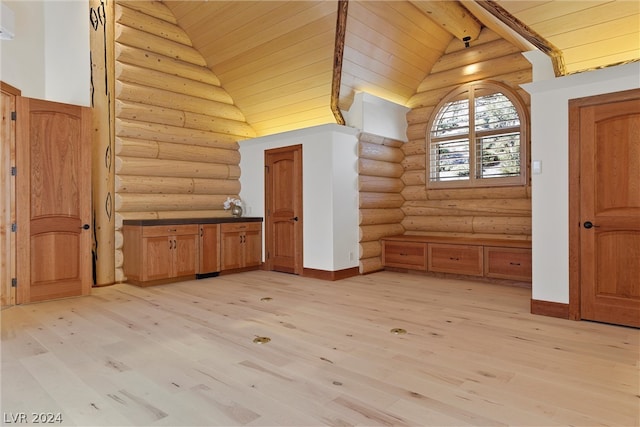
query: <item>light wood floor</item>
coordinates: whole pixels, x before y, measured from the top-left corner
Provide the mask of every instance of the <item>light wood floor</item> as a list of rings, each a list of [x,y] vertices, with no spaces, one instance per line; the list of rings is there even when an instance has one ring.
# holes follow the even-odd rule
[[[2,414],[5,425],[9,416],[22,413],[61,413],[64,425],[100,426],[273,425],[286,426],[347,425],[517,425],[526,426],[577,425],[639,426],[640,422],[639,357],[640,331],[636,329],[529,315],[530,290],[493,284],[432,278],[417,275],[384,272],[333,282],[258,271],[141,289],[126,284],[92,290],[92,296],[8,308],[2,311]],[[257,335],[272,338],[267,344],[253,344]],[[391,328],[404,328],[407,334],[390,334]]]

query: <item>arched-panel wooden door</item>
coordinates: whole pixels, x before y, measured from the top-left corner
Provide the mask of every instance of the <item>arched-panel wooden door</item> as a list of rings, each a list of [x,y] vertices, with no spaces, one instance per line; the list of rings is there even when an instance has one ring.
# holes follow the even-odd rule
[[[291,273],[301,275],[303,271],[303,254],[302,247],[303,243],[302,188],[302,144],[265,151],[265,203],[266,213],[265,236],[266,258],[265,267],[269,270]]]
[[[34,99],[18,97],[17,102],[16,174],[17,210],[17,303],[22,303],[89,294],[92,283],[90,226],[91,222],[91,112],[89,108]]]
[[[571,125],[570,144],[571,171],[570,206],[571,283],[570,312],[572,318],[598,321],[636,327],[640,327],[640,89],[576,100],[570,102]]]

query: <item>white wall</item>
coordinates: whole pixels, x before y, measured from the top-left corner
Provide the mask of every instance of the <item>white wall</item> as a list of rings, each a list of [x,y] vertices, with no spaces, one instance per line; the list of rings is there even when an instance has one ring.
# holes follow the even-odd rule
[[[533,269],[532,298],[538,300],[565,303],[569,303],[569,278],[568,171],[568,137],[569,133],[568,112],[568,100],[578,98],[632,89],[640,87],[640,62],[628,64],[522,85],[531,95],[532,142],[531,147],[532,161],[538,160],[542,162],[542,174],[532,175],[532,223]]]
[[[330,124],[248,140],[240,142],[241,196],[246,208],[245,215],[264,217],[264,151],[268,149],[302,144],[303,156],[303,267],[327,271],[336,271],[358,266],[358,242],[359,238],[358,217],[357,160],[357,129]]]
[[[364,92],[359,92],[354,95],[354,100],[349,111],[343,113],[348,126],[351,126],[359,129],[363,132],[400,141],[407,142],[407,130],[408,124],[406,118],[407,113],[411,110],[410,108],[400,105]]]
[[[90,106],[89,0],[48,1],[1,1],[15,13],[15,36],[13,40],[0,40],[0,79],[22,91],[23,96],[86,106]]]

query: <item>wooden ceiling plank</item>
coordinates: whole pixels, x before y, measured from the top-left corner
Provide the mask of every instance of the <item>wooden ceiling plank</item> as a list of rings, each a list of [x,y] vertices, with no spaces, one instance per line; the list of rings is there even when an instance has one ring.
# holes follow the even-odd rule
[[[206,52],[208,46],[212,43],[215,47],[218,40],[236,29],[247,21],[254,12],[262,10],[261,4],[254,8],[253,6],[255,2],[246,1],[212,2],[214,4],[221,4],[225,6],[222,10],[213,9],[209,9],[209,3],[198,10],[199,14],[195,15],[191,24],[180,22],[187,33],[190,34],[192,42],[201,52],[205,58],[210,59]]]
[[[425,46],[430,45],[447,45],[452,37],[450,33],[428,17],[421,13],[416,13],[416,8],[410,3],[406,1],[357,1],[351,3],[353,11],[350,11],[350,17],[354,17],[371,24],[372,28],[382,28],[377,25],[383,24],[386,32],[389,32],[391,27],[394,31],[404,32],[408,37],[414,38],[417,43]],[[377,22],[372,21],[373,15],[381,20]]]
[[[514,15],[520,12],[528,10],[535,7],[538,7],[545,4],[549,4],[554,2],[550,0],[546,1],[542,0],[510,0],[502,1],[504,0],[499,0],[499,4],[504,8]]]
[[[323,84],[315,87],[310,87],[302,91],[295,93],[281,94],[283,95],[271,98],[264,97],[260,102],[249,103],[250,107],[243,108],[254,118],[260,115],[267,116],[271,114],[277,115],[279,110],[288,108],[294,105],[302,105],[306,104],[307,100],[322,98],[327,106],[329,102],[328,94],[331,87],[327,84]]]
[[[586,57],[591,58],[592,61],[598,58],[613,57],[621,58],[616,60],[616,62],[638,59],[640,59],[640,40],[636,34],[628,34],[611,38],[587,44],[566,49],[564,55],[569,63],[574,63],[579,62]],[[625,50],[612,49],[612,46],[624,46],[629,50]]]
[[[397,66],[393,67],[392,62],[402,62],[392,57],[386,62],[369,57],[357,51],[347,48],[347,56],[351,70],[354,64],[359,68],[381,76],[390,81],[400,83],[408,87],[415,87],[424,78],[425,74],[418,69],[414,72],[410,74],[402,70],[402,67]],[[405,70],[411,71],[408,67]]]
[[[528,25],[532,27],[539,23],[563,16],[569,15],[602,5],[607,4],[611,7],[615,7],[613,0],[602,0],[598,1],[588,0],[582,0],[580,1],[557,1],[541,3],[531,8],[514,13],[510,9],[506,8],[509,12]],[[502,5],[503,1],[498,3]]]
[[[538,23],[531,27],[536,31],[544,35],[548,38],[560,34],[599,24],[603,22],[612,21],[632,15],[637,15],[640,11],[640,2],[634,1],[616,1],[615,3],[611,2],[594,7],[584,9],[568,15],[561,16]]]
[[[366,23],[364,23],[357,19],[350,19],[348,24],[349,28],[346,41],[347,45],[351,46],[351,39],[354,35],[365,41],[364,46],[369,45],[369,48],[375,48],[407,59],[408,62],[418,64],[427,64],[432,61],[435,62],[434,57],[434,51],[430,48],[426,49],[421,45],[412,45],[409,40],[406,44],[390,38],[393,34],[387,34],[377,29],[372,28]],[[367,48],[362,49],[366,52]]]
[[[259,78],[265,81],[269,81],[273,78],[285,73],[301,69],[310,63],[326,62],[328,67],[332,67],[332,56],[330,52],[306,51],[291,50],[293,51],[282,53],[276,58],[272,57],[260,58],[256,61],[228,71],[224,73],[215,72],[219,77],[225,86],[231,86],[249,82],[257,78]],[[286,60],[286,68],[282,63]],[[278,57],[283,60],[278,62]],[[255,70],[261,70],[257,74]]]
[[[279,37],[288,35],[294,30],[303,28],[329,14],[335,22],[335,9],[328,10],[327,5],[334,2],[292,2],[259,17],[256,22],[252,21],[240,28],[212,41],[219,46],[216,52],[215,62],[219,63],[255,48],[266,44]],[[335,24],[331,23],[330,29],[335,32]],[[309,33],[303,33],[305,37],[309,37]],[[315,5],[309,8],[309,4]]]
[[[245,85],[230,88],[238,99],[242,99],[244,103],[251,102],[259,102],[260,98],[270,98],[275,94],[286,93],[297,93],[307,88],[322,85],[327,85],[332,72],[331,67],[324,67],[324,69],[314,70],[307,72],[299,72],[297,78],[291,78],[291,74],[296,74],[296,72],[285,73],[273,79],[266,85],[261,83],[259,79],[255,79]]]
[[[303,29],[299,29],[289,37],[284,36],[272,41],[266,45],[257,47],[231,59],[217,64],[213,67],[214,71],[228,82],[230,79],[226,77],[228,73],[237,73],[243,70],[248,73],[274,65],[289,67],[288,60],[302,54],[310,54],[309,58],[316,57],[316,61],[321,58],[332,62],[333,54],[333,48],[332,44],[335,37],[333,30],[323,31],[328,21],[333,21],[333,17],[327,17],[310,25],[305,29],[309,32],[309,37],[297,38],[297,33],[306,31]]]
[[[423,1],[409,0],[419,10],[424,13],[438,24],[462,41],[474,41],[478,36],[481,29],[480,23],[458,1]]]
[[[598,40],[605,40],[626,35],[637,35],[633,41],[637,41],[638,27],[640,24],[640,14],[634,14],[617,20],[606,22],[569,32],[559,34],[548,39],[556,45],[563,46],[564,50],[579,46],[587,45]],[[612,43],[609,47],[613,50],[622,45]]]

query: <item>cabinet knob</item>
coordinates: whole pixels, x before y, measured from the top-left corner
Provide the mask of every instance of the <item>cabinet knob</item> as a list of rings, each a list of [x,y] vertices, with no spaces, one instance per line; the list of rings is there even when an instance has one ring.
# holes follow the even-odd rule
[[[90,225],[88,224],[84,224],[81,228],[85,230],[86,230],[90,229]]]

